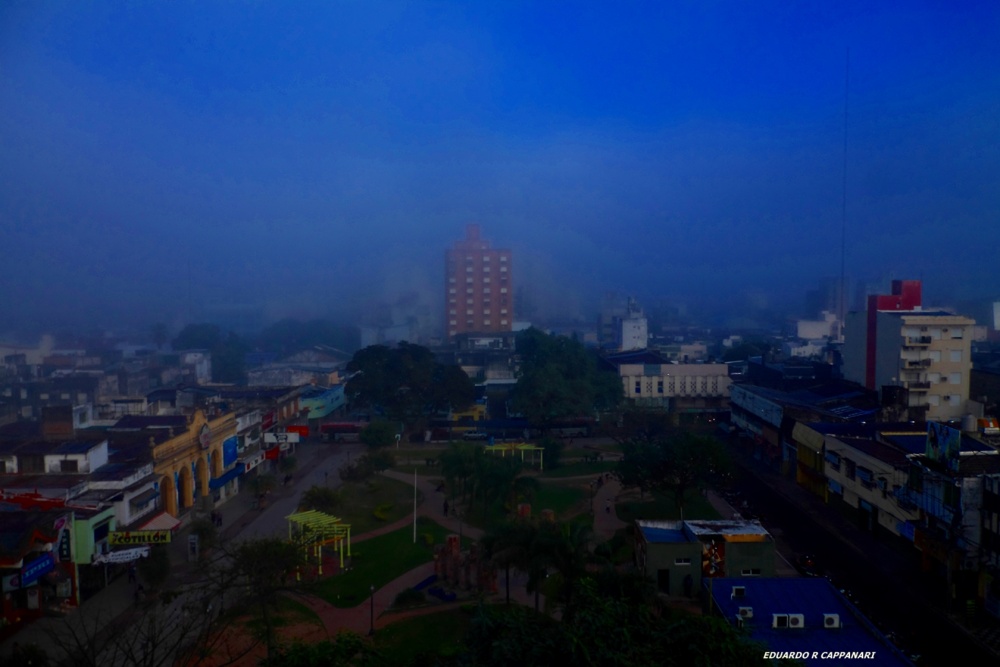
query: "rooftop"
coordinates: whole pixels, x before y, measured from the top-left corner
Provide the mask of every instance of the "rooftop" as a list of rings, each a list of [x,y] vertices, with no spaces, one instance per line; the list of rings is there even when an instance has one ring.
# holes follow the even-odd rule
[[[807,665],[828,665],[832,661],[819,659],[824,653],[841,652],[869,652],[872,657],[864,662],[871,665],[898,666],[912,665],[873,625],[824,578],[754,578],[709,578],[702,582],[711,597],[714,608],[719,611],[724,619],[733,624],[740,618],[751,639],[765,643],[770,650],[781,652],[802,652],[817,658],[802,660]],[[794,615],[802,615],[800,627],[774,627],[774,615]]]

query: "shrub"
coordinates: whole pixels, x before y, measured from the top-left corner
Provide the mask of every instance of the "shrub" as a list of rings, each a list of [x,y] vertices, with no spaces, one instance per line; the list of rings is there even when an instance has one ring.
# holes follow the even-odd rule
[[[378,520],[382,521],[386,521],[388,518],[388,514],[391,510],[393,506],[391,503],[384,503],[377,506],[374,511],[374,515]]]
[[[408,588],[399,593],[396,597],[394,604],[394,606],[400,607],[414,605],[424,603],[426,599],[426,596],[424,592]]]

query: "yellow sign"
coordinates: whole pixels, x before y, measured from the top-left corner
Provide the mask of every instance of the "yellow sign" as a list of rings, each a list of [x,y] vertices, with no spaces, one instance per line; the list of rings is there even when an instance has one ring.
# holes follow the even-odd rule
[[[138,531],[109,532],[109,545],[114,546],[140,545],[153,544],[168,544],[171,540],[171,530],[136,530]]]

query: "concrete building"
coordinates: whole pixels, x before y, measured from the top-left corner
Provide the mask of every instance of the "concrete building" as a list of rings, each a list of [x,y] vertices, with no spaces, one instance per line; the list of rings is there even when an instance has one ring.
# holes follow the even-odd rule
[[[921,287],[919,281],[894,281],[892,296],[874,295],[869,297],[867,311],[848,313],[844,352],[844,377],[878,391],[887,386],[898,386],[907,389],[910,418],[918,420],[946,420],[959,418],[968,412],[969,386],[971,371],[971,341],[975,323],[972,319],[943,311],[922,311],[921,306]]]
[[[511,331],[513,323],[512,258],[510,249],[492,249],[489,242],[481,239],[479,225],[471,224],[466,227],[466,238],[446,251],[445,272],[446,279],[445,312],[445,330],[449,339],[461,333],[476,332],[500,332]]]
[[[669,595],[691,597],[698,594],[703,579],[731,576],[775,577],[775,545],[772,537],[757,521],[736,520],[636,521],[636,564],[647,576],[656,580],[658,592]]]

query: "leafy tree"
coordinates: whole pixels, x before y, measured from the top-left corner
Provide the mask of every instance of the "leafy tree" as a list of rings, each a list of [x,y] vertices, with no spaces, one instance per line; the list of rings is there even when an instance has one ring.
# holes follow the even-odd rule
[[[513,406],[533,423],[546,428],[559,419],[591,415],[596,411],[608,410],[618,405],[622,398],[621,382],[616,373],[600,368],[596,357],[577,340],[561,336],[550,336],[532,327],[518,336],[516,346],[520,361],[518,381],[514,391]]]
[[[384,420],[376,420],[367,425],[361,432],[359,437],[361,441],[369,447],[373,449],[388,447],[396,443],[397,429],[391,422]]]
[[[295,571],[304,564],[304,551],[301,545],[278,538],[263,538],[238,543],[229,551],[220,572],[222,585],[236,583],[245,587],[242,603],[246,609],[252,610],[261,623],[261,639],[266,645],[268,659],[274,654],[277,640],[276,609],[279,593],[296,588]]]
[[[638,487],[641,492],[652,489],[664,491],[672,495],[682,517],[684,508],[691,496],[709,483],[724,476],[731,465],[724,447],[714,438],[694,435],[686,432],[678,432],[669,436],[657,438],[649,442],[630,441],[623,444],[623,455],[617,465],[615,474],[624,486]]]
[[[312,486],[304,493],[300,502],[300,509],[305,510],[315,510],[329,514],[332,514],[342,506],[342,499],[339,490],[330,488],[325,486]]]
[[[429,349],[402,341],[395,349],[380,345],[370,346],[358,351],[346,368],[354,374],[349,381],[345,391],[358,403],[375,407],[383,412],[392,420],[411,426],[423,418],[443,410],[468,407],[474,395],[474,386],[468,376],[457,366],[445,366],[438,363]]]

